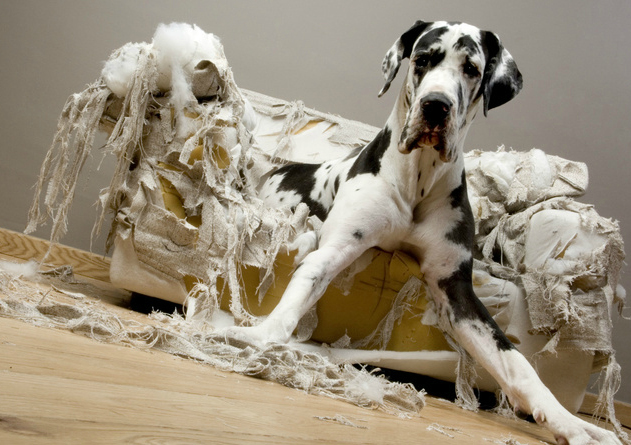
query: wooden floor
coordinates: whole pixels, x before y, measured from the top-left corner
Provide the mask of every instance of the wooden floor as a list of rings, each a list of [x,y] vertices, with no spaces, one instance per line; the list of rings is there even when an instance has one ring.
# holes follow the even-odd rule
[[[311,443],[332,444],[482,444],[489,443],[536,444],[554,442],[548,431],[524,421],[512,421],[487,413],[471,413],[455,407],[452,403],[430,398],[420,418],[402,419],[382,412],[360,408],[348,403],[306,394],[277,384],[229,373],[163,353],[142,351],[127,347],[100,343],[78,334],[39,327],[20,321],[0,317],[0,444],[110,444],[121,443],[144,444],[253,444],[258,443],[281,444]],[[7,255],[7,238],[27,257],[40,254],[47,246],[27,237],[0,230],[0,254]],[[90,257],[88,263],[78,250],[72,260],[81,263],[77,272],[106,285],[106,276],[90,272],[100,261],[107,266],[107,260]],[[140,320],[145,316],[117,307],[121,313]]]
[[[276,384],[228,373],[161,353],[151,353],[118,346],[98,343],[85,337],[66,332],[44,329],[11,319],[0,319],[0,444],[63,444],[164,443],[191,444],[196,443],[229,444],[262,443],[277,444],[320,443],[324,444],[445,443],[453,444],[484,443],[484,439],[497,440],[510,435],[521,443],[539,443],[536,439],[547,440],[551,437],[538,427],[521,422],[511,422],[493,415],[468,413],[455,407],[451,403],[432,400],[422,412],[422,417],[406,420],[384,413],[360,408],[347,403],[305,394]],[[341,420],[356,426],[342,425]]]

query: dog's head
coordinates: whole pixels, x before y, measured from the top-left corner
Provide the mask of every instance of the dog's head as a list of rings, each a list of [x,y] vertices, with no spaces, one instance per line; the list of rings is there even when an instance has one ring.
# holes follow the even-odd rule
[[[432,147],[438,151],[443,162],[452,161],[457,146],[472,119],[482,99],[484,113],[509,101],[519,92],[522,86],[522,77],[510,53],[504,48],[496,34],[463,23],[427,22],[418,21],[397,40],[385,56],[382,67],[386,83],[378,96],[385,94],[398,71],[403,58],[410,58],[410,63],[406,81],[403,86],[401,105],[405,108],[405,118],[398,149],[403,153],[408,153],[417,148]]]

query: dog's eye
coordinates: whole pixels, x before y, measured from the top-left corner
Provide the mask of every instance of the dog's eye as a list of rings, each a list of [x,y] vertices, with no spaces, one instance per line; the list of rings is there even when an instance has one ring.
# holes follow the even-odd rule
[[[415,64],[417,68],[424,68],[428,66],[430,60],[429,55],[425,54],[421,55],[415,59]]]
[[[480,73],[478,69],[474,64],[469,61],[468,61],[464,64],[463,69],[464,73],[470,77],[475,78],[473,77],[477,77],[481,74]]]

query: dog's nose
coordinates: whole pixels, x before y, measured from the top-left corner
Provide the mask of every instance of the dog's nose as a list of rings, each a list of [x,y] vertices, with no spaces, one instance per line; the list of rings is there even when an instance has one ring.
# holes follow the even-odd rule
[[[452,106],[451,102],[444,94],[432,93],[424,97],[421,101],[421,106],[424,118],[428,123],[430,127],[443,126]]]

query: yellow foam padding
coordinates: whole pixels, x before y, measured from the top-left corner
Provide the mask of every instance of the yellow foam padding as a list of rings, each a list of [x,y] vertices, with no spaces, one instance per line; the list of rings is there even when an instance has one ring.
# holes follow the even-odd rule
[[[310,129],[315,127],[315,126],[324,120],[321,119],[316,119],[308,121],[303,127],[302,127],[293,132],[294,136],[302,133]]]
[[[353,285],[347,295],[333,285],[329,286],[317,305],[318,324],[312,336],[312,340],[331,344],[346,334],[354,341],[360,340],[371,334],[392,308],[397,293],[414,272],[418,272],[418,263],[403,252],[388,253],[377,249],[372,249],[373,258],[369,266],[355,276]],[[406,310],[400,320],[394,323],[390,340],[385,349],[395,351],[438,350],[451,350],[440,330],[419,323],[427,302],[424,290],[415,303]],[[291,278],[293,270],[293,255],[282,254],[277,257],[275,265],[275,281],[259,304],[257,291],[260,271],[254,267],[243,267],[242,274],[246,299],[245,306],[253,315],[260,316],[269,314],[279,301]],[[222,298],[221,305],[222,309],[229,310],[229,298]],[[218,283],[221,289],[224,283]],[[368,349],[375,345],[367,345]]]
[[[212,148],[211,157],[217,166],[219,168],[223,170],[229,166],[231,161],[230,158],[229,151],[222,146],[217,144],[213,144]],[[203,151],[204,148],[202,144],[199,144],[192,150],[188,162],[189,165],[193,165],[197,161],[202,161]]]
[[[161,188],[165,209],[171,212],[181,219],[186,219],[186,213],[184,208],[182,202],[181,196],[177,190],[170,181],[163,177],[159,175],[159,180]]]
[[[211,156],[218,168],[223,169],[227,168],[230,164],[230,155],[227,149],[217,144],[213,144],[212,148],[212,152]]]
[[[201,161],[202,160],[203,152],[203,145],[199,144],[192,150],[187,164],[192,165],[197,161]]]
[[[317,305],[318,324],[312,336],[312,340],[330,344],[336,341],[346,334],[354,341],[360,340],[371,334],[391,310],[397,294],[410,277],[415,276],[420,277],[420,266],[413,258],[403,252],[398,251],[390,253],[376,249],[371,249],[373,256],[371,263],[362,271],[356,274],[350,292],[346,295],[333,285],[329,286]],[[438,329],[424,325],[420,321],[428,301],[423,287],[416,303],[407,307],[402,316],[393,326],[391,337],[386,349],[393,351],[444,350],[451,350],[442,333]],[[256,316],[268,315],[279,302],[291,278],[294,269],[293,262],[294,254],[280,254],[276,259],[274,270],[275,280],[260,303],[257,291],[260,283],[260,270],[255,267],[242,267],[243,288],[245,297],[244,305],[249,312]],[[160,181],[165,208],[181,218],[199,227],[201,221],[192,221],[186,215],[181,196],[169,181],[160,176]],[[222,309],[229,311],[230,300],[223,281],[219,280],[218,289],[223,292],[220,304]],[[189,292],[199,280],[190,275],[182,278]]]
[[[186,211],[183,205],[183,200],[181,195],[172,183],[167,179],[159,175],[158,176],[165,209],[171,212],[181,219],[185,219],[187,222],[196,227],[201,227],[201,215],[195,215],[187,216]],[[159,161],[158,166],[166,169],[178,171],[176,167],[160,162]]]
[[[197,119],[200,117],[199,113],[196,112],[188,109],[185,109],[184,112],[184,116],[191,119]]]

